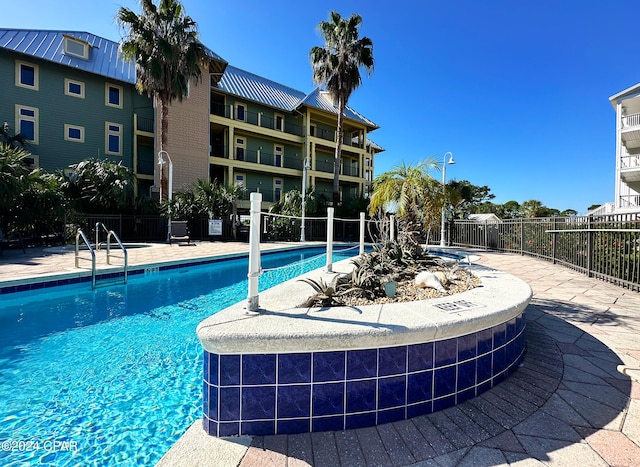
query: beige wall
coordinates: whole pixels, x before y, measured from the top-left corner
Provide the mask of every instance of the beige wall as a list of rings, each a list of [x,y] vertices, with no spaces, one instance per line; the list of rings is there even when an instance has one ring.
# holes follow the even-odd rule
[[[173,162],[173,189],[174,193],[193,183],[198,179],[209,180],[209,74],[203,70],[203,80],[197,85],[190,84],[190,95],[181,102],[175,101],[169,106],[167,150]],[[160,125],[159,118],[156,118],[156,147],[159,151]],[[156,178],[156,184],[160,182]],[[159,117],[158,111],[155,116]]]

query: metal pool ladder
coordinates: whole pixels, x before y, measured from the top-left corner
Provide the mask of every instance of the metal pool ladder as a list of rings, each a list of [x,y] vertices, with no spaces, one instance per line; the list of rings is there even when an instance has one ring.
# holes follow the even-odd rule
[[[111,237],[115,239],[123,253],[123,258],[124,262],[123,269],[123,280],[126,284],[128,275],[128,253],[125,247],[117,235],[113,230],[108,230],[104,224],[97,221],[95,230],[96,236],[95,248],[92,246],[84,232],[80,229],[77,230],[76,236],[75,259],[75,267],[78,268],[80,259],[87,259],[79,257],[80,237],[90,252],[92,265],[91,269],[92,273],[92,289],[95,289],[96,285],[96,255],[95,250],[100,249],[99,236],[101,227],[107,233],[106,254],[107,264],[111,265],[111,258],[114,256],[111,252]]]

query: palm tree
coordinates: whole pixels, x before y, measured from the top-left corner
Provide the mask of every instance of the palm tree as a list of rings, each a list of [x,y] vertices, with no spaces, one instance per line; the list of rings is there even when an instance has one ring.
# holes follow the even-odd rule
[[[326,42],[323,47],[315,46],[311,49],[309,56],[313,71],[313,79],[315,83],[326,86],[326,89],[338,103],[337,114],[337,130],[334,169],[333,190],[333,203],[335,207],[339,202],[339,175],[341,151],[343,139],[343,124],[345,107],[352,92],[361,85],[360,67],[364,68],[369,77],[374,70],[373,43],[368,37],[359,38],[359,28],[362,22],[361,16],[353,13],[349,19],[343,19],[337,11],[331,11],[330,16],[330,21],[321,21],[318,26]]]
[[[438,163],[433,159],[428,159],[416,165],[401,163],[403,164],[375,178],[373,191],[370,201],[370,215],[380,210],[393,209],[398,217],[398,239],[403,249],[413,256],[418,256],[420,251],[419,237],[439,216],[441,206],[440,183],[427,173],[429,169],[438,169]]]
[[[149,97],[156,97],[160,105],[160,150],[166,150],[167,140],[169,104],[175,100],[181,101],[188,93],[189,82],[198,83],[202,78],[201,68],[208,63],[207,49],[199,40],[196,22],[190,17],[185,15],[183,7],[178,0],[160,0],[158,7],[152,0],[140,0],[142,11],[140,15],[125,7],[119,9],[116,19],[125,32],[126,36],[121,43],[121,49],[125,58],[136,61],[137,88],[140,93],[146,92]],[[161,173],[162,184],[164,179]]]

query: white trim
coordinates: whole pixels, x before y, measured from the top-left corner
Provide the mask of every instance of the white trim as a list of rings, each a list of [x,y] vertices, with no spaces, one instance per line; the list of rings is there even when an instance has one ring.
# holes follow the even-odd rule
[[[28,62],[20,60],[15,60],[15,85],[20,87],[37,91],[39,88],[39,66],[33,63]],[[23,65],[34,69],[34,84],[32,85],[23,83],[21,80],[22,76],[21,70]]]
[[[90,45],[86,42],[77,38],[65,35],[63,44],[64,54],[67,55],[82,59],[87,60],[89,56],[89,49]],[[83,47],[83,53],[79,54],[74,51],[70,50],[71,49],[67,45],[71,43],[77,44]]]
[[[247,117],[248,107],[245,103],[240,102],[236,102],[235,104],[234,113],[234,119],[238,121],[241,121],[245,122],[247,121]],[[239,114],[238,110],[238,106],[243,108],[243,118],[239,118],[238,114]]]
[[[68,124],[64,124],[64,140],[74,142],[84,143],[85,139],[85,128],[82,126]],[[79,130],[80,134],[80,138],[74,138],[69,135],[69,129]]]
[[[65,78],[64,83],[64,94],[70,96],[77,98],[85,99],[85,83],[81,81],[73,80],[74,79]],[[79,94],[71,92],[69,88],[69,84],[74,84],[80,86],[80,92]]]
[[[39,110],[38,108],[15,104],[15,132],[20,133],[21,126],[20,121],[30,121],[34,122],[34,140],[26,140],[33,144],[39,144]],[[31,111],[35,114],[33,116],[27,115],[22,115],[21,110]]]
[[[123,108],[123,87],[112,83],[106,82],[105,85],[105,105],[111,107],[119,108]],[[119,93],[119,103],[117,104],[110,103],[109,98],[109,92],[110,88],[118,89]]]
[[[105,124],[105,154],[121,156],[123,151],[122,152],[123,144],[123,125],[118,123],[110,122],[106,121]],[[119,147],[118,152],[114,152],[109,150],[109,136],[118,136],[119,140]],[[118,131],[108,128],[111,126],[118,127]]]

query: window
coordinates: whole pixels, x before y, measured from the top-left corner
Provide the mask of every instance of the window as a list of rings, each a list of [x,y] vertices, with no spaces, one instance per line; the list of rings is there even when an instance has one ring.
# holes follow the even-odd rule
[[[39,167],[39,157],[38,155],[30,154],[29,156],[23,159],[24,163],[31,169],[35,169]]]
[[[310,127],[310,136],[316,136],[317,130],[317,128],[315,124],[311,124]]]
[[[283,186],[283,180],[278,178],[274,178],[273,183],[274,181],[274,202],[279,202],[281,198],[282,194]]]
[[[123,87],[119,86],[108,83],[106,83],[105,88],[105,105],[109,106],[114,107],[122,108],[122,97]]]
[[[64,40],[64,53],[78,58],[84,59],[88,59],[89,53],[89,45],[87,42],[74,38],[65,35]]]
[[[279,114],[275,114],[274,116],[275,124],[275,130],[279,131],[283,131],[284,122],[284,118],[283,116]]]
[[[234,186],[244,188],[246,187],[246,178],[244,174],[240,173],[236,173],[234,177]]]
[[[246,121],[246,108],[244,104],[236,104],[236,120],[242,121]]]
[[[84,83],[66,78],[65,79],[65,94],[71,96],[81,98],[85,98],[85,90]]]
[[[244,161],[245,159],[245,142],[244,138],[236,138],[235,147],[235,159],[240,161]]]
[[[80,142],[84,142],[84,137],[85,131],[84,127],[80,126],[65,124],[64,127],[64,133],[65,131],[64,139],[68,141]]]
[[[105,127],[105,153],[111,155],[122,155],[122,124],[106,122]]]
[[[38,144],[38,109],[24,106],[16,105],[16,124],[15,126],[18,132],[25,137],[27,141],[34,144]]]
[[[27,88],[34,90],[38,90],[39,83],[38,76],[38,66],[34,64],[29,63],[20,61],[16,61],[16,73],[15,82],[16,86]]]
[[[281,146],[276,146],[278,145],[274,146],[274,165],[278,167],[282,167],[283,151],[283,147]]]
[[[365,157],[365,165],[366,167],[370,167],[371,165],[371,158],[367,157],[366,159]]]

